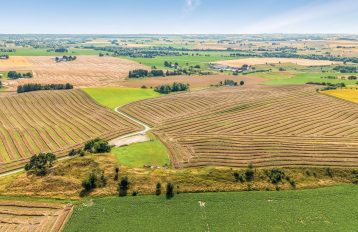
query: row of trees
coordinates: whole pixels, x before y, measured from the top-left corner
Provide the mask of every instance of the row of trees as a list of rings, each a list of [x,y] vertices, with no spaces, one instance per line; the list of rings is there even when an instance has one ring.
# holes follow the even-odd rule
[[[41,85],[43,84],[28,83],[30,84],[19,85],[17,88],[17,93],[21,93],[34,91],[45,90],[64,90],[73,89],[73,85],[68,83],[64,84],[49,84]]]
[[[333,70],[338,71],[341,73],[354,73],[358,72],[358,68],[355,66],[337,66],[333,68]]]
[[[0,52],[16,52],[16,49],[12,48],[0,48]]]
[[[1,54],[3,55],[0,55],[0,59],[9,59],[9,55],[5,54]]]
[[[60,57],[56,57],[55,60],[57,62],[65,61],[65,62],[69,61],[73,61],[77,59],[77,57],[75,56],[63,56],[62,58]]]
[[[15,71],[9,71],[7,75],[9,79],[13,79],[26,78],[32,78],[33,76],[34,75],[30,72],[24,73],[19,73]]]
[[[165,76],[164,71],[162,70],[155,69],[150,71],[142,69],[135,69],[137,70],[129,71],[129,78],[135,78],[152,77]]]
[[[164,85],[156,86],[154,89],[154,91],[164,94],[168,94],[172,92],[186,91],[189,90],[189,84],[175,82],[171,85]]]

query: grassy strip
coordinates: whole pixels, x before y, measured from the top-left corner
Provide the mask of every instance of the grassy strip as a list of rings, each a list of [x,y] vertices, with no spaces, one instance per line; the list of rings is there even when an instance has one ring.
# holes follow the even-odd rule
[[[166,147],[161,143],[159,139],[155,138],[155,135],[149,134],[151,139],[150,141],[133,144],[127,146],[119,147],[112,149],[112,152],[120,164],[125,166],[132,167],[142,167],[147,164],[148,165],[155,165],[160,166],[169,165],[170,161],[168,151]]]
[[[338,186],[307,190],[287,191],[221,193],[178,194],[172,200],[166,200],[164,196],[148,196],[119,198],[115,197],[97,198],[87,204],[77,206],[72,217],[66,227],[64,231],[116,231],[120,230],[127,231],[236,231],[354,231],[358,226],[356,218],[358,211],[357,197],[358,187],[351,185]],[[205,207],[200,207],[199,201],[205,202]]]

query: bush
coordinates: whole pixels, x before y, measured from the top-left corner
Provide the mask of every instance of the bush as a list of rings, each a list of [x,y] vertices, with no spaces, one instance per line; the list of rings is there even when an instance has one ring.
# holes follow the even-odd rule
[[[47,174],[48,168],[52,167],[54,165],[53,164],[57,158],[56,157],[53,153],[40,153],[37,155],[35,155],[31,157],[29,162],[25,165],[24,169],[27,171],[33,171],[36,175],[43,176]]]
[[[249,181],[250,182],[254,180],[254,172],[252,164],[251,163],[248,167],[248,168],[245,172],[245,177],[246,181]]]
[[[242,86],[246,83],[244,81],[240,81],[240,86]]]
[[[169,199],[173,198],[174,196],[174,185],[172,183],[168,183],[167,185],[166,198]]]
[[[285,178],[285,174],[283,170],[279,169],[273,169],[267,174],[271,182],[271,183],[276,184],[280,183]]]
[[[119,167],[116,167],[115,169],[115,173],[114,180],[117,181],[118,181],[119,175]]]
[[[333,176],[333,172],[331,168],[326,168],[325,171],[325,175],[330,177],[331,179]]]
[[[244,182],[244,178],[240,173],[236,172],[234,172],[233,175],[235,179],[236,182],[240,182],[243,183]]]
[[[156,185],[156,189],[155,193],[157,196],[161,195],[161,183],[158,182]]]
[[[89,192],[93,190],[93,189],[97,187],[96,184],[97,180],[97,176],[96,174],[92,172],[82,183],[82,187],[84,188],[84,192]]]
[[[130,183],[127,176],[124,176],[119,183],[118,189],[119,195],[120,196],[122,197],[127,195],[127,194],[129,187]]]

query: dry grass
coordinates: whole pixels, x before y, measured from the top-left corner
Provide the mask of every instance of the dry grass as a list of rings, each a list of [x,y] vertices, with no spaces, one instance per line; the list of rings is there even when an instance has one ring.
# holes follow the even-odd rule
[[[94,189],[89,195],[94,196],[109,196],[118,194],[118,181],[114,180],[115,169],[118,165],[117,161],[111,154],[95,155],[88,154],[83,157],[77,157],[59,162],[51,169],[48,175],[44,177],[40,177],[23,173],[5,177],[0,179],[0,195],[7,196],[27,196],[43,198],[70,199],[75,200],[80,198],[80,193],[82,190],[81,182],[92,172],[100,173],[103,170],[107,181],[106,186]],[[271,169],[254,169],[255,173],[254,182],[249,182],[245,181],[242,183],[236,181],[233,174],[238,171],[243,177],[246,169],[235,169],[223,167],[207,167],[176,169],[159,169],[129,168],[122,166],[120,168],[119,177],[128,176],[130,183],[130,188],[128,194],[137,191],[141,194],[154,194],[156,183],[161,182],[164,189],[165,184],[169,182],[174,183],[177,190],[181,192],[238,191],[246,191],[248,188],[258,190],[275,190],[276,185],[272,184],[267,175]],[[321,168],[283,168],[285,175],[296,181],[296,188],[311,188],[334,185],[341,183],[352,183],[355,177],[353,173],[353,169],[342,169],[334,168],[330,169],[332,176],[327,176],[326,170]],[[282,189],[291,189],[293,188],[288,181],[284,180],[278,186]]]
[[[215,63],[236,67],[240,67],[245,64],[250,65],[270,64],[274,64],[283,63],[281,64],[287,63],[291,63],[304,66],[319,66],[337,64],[341,63],[342,62],[337,62],[322,60],[299,59],[294,58],[246,58],[242,59],[234,60],[229,60],[217,62]]]

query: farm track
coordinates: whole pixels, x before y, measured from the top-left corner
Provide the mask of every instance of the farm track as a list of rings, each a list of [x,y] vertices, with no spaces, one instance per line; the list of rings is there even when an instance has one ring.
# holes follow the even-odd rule
[[[31,155],[41,152],[54,152],[58,157],[62,157],[66,156],[69,150],[82,147],[86,141],[98,137],[109,140],[120,136],[129,134],[142,129],[142,126],[127,117],[115,113],[97,104],[86,94],[80,90],[72,90],[68,91],[43,91],[10,96],[0,98],[0,119],[1,123],[0,128],[0,174],[23,167]]]
[[[257,86],[253,88],[231,88],[211,89],[140,101],[123,106],[122,111],[144,122],[154,126],[154,132],[170,150],[172,162],[175,167],[218,166],[245,167],[251,163],[257,167],[288,166],[319,166],[358,167],[358,105],[318,93],[310,86]]]

